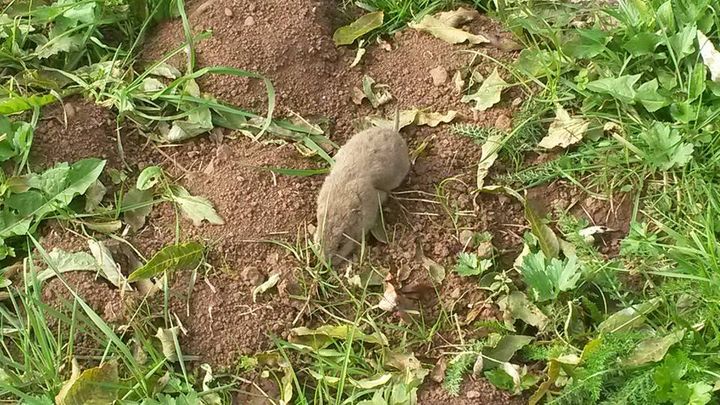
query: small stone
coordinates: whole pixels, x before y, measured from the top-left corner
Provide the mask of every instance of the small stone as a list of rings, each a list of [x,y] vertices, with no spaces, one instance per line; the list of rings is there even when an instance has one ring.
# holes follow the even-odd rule
[[[241,272],[241,276],[243,280],[255,286],[257,286],[261,284],[265,281],[265,277],[259,269],[255,267],[249,266],[244,268]]]
[[[502,114],[497,117],[494,126],[497,128],[502,130],[509,131],[512,129],[512,122],[510,118],[506,115]]]
[[[225,9],[224,7],[224,13],[227,17],[231,17],[233,14],[232,10],[231,9],[226,7]]]
[[[254,18],[251,16],[249,16],[245,19],[244,24],[246,26],[251,26],[255,24]]]
[[[480,259],[488,259],[492,257],[494,248],[491,242],[490,241],[487,241],[480,243],[477,249],[477,254]]]
[[[448,77],[448,72],[443,66],[439,66],[435,68],[430,70],[430,74],[432,78],[434,86],[439,86],[443,84],[447,81]]]
[[[471,230],[466,230],[460,231],[459,238],[460,242],[464,248],[468,246],[472,243],[472,241],[474,234]]]
[[[511,104],[513,106],[511,107],[516,107],[520,106],[523,102],[522,98],[518,97],[514,99]]]
[[[466,397],[470,399],[475,399],[481,397],[481,393],[478,391],[474,390],[470,390],[466,392]]]

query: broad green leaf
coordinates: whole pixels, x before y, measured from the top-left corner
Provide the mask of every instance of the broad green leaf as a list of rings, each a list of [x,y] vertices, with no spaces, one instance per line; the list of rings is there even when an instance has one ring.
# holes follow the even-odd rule
[[[667,33],[676,32],[675,16],[674,16],[672,0],[667,0],[666,2],[660,5],[657,9],[656,14],[657,20],[661,28],[664,28]]]
[[[96,262],[97,266],[100,270],[103,276],[115,286],[122,289],[130,289],[124,276],[120,271],[119,267],[114,260],[110,251],[102,241],[89,240],[88,243],[90,250]]]
[[[146,264],[129,275],[128,282],[133,282],[142,279],[147,279],[158,275],[168,271],[190,270],[198,266],[201,262],[203,257],[204,249],[200,243],[194,242],[187,242],[185,243],[168,246],[162,249],[151,258]]]
[[[46,43],[37,47],[35,51],[36,56],[40,59],[46,59],[51,57],[60,53],[65,53],[78,50],[83,42],[83,35],[63,35],[51,39]]]
[[[51,263],[48,264],[48,268],[37,274],[36,278],[40,283],[56,276],[56,272],[53,269],[60,273],[72,271],[96,271],[98,268],[95,259],[89,254],[85,252],[81,252],[69,253],[55,247],[51,252],[48,253],[48,259]]]
[[[679,61],[692,54],[695,50],[694,46],[697,36],[696,26],[688,24],[668,39],[670,47],[678,61]]]
[[[479,260],[477,254],[473,253],[469,253],[461,252],[458,257],[458,261],[455,270],[457,274],[464,277],[483,274],[482,273],[487,270],[492,266],[492,261],[485,259]]]
[[[312,329],[305,327],[300,327],[291,329],[291,334],[290,341],[294,343],[300,344],[318,349],[326,346],[330,343],[332,339],[344,340],[345,341],[350,340],[385,346],[389,344],[386,336],[379,332],[376,332],[370,335],[366,334],[354,325],[344,324],[340,325],[324,325],[316,329]]]
[[[531,205],[530,201],[524,201],[524,214],[530,225],[532,234],[537,238],[541,249],[547,258],[553,258],[558,256],[560,249],[560,245],[557,237],[553,231],[538,215]]]
[[[256,302],[257,295],[265,293],[268,290],[274,287],[279,282],[281,273],[276,271],[275,273],[271,274],[266,281],[254,288],[252,292],[252,296],[253,302]]]
[[[383,23],[384,15],[382,11],[378,11],[364,15],[348,25],[338,28],[333,35],[333,39],[336,45],[348,45],[353,43],[357,39],[375,29],[381,27]]]
[[[661,36],[655,33],[643,31],[638,33],[623,45],[623,48],[630,52],[634,57],[640,56],[654,54],[657,47],[663,40]]]
[[[717,51],[714,45],[703,33],[698,30],[696,35],[697,35],[698,44],[703,61],[709,70],[710,72],[711,80],[715,82],[720,82],[720,52]]]
[[[548,261],[542,252],[531,253],[524,258],[520,271],[525,282],[530,288],[534,301],[541,302],[557,298],[560,292],[568,291],[574,289],[581,275],[580,270],[575,257],[566,258],[564,262],[554,257]]]
[[[475,93],[464,95],[461,100],[462,102],[469,103],[475,102],[473,109],[479,111],[484,111],[491,107],[500,101],[502,91],[508,84],[500,77],[496,67],[492,73],[482,84]]]
[[[182,213],[191,220],[195,226],[200,226],[203,220],[207,220],[210,224],[224,225],[224,220],[217,214],[210,201],[203,197],[195,196],[190,195],[186,189],[180,186],[171,186],[171,194],[166,194],[166,198],[178,205]]]
[[[477,169],[476,178],[477,188],[481,190],[484,186],[485,178],[488,174],[490,169],[497,159],[499,150],[502,148],[503,134],[497,133],[489,136],[486,140],[481,149],[481,157]]]
[[[153,209],[153,194],[152,190],[140,190],[136,188],[131,188],[125,195],[122,204],[123,209],[131,207],[136,207],[131,209],[125,210],[123,214],[125,222],[129,225],[133,231],[137,231],[144,226],[147,217]]]
[[[443,21],[431,15],[426,15],[417,23],[413,22],[409,23],[408,26],[419,31],[427,32],[440,39],[451,44],[456,44],[466,42],[473,44],[487,43],[490,42],[485,36],[473,34],[449,25],[447,20]]]
[[[670,103],[670,99],[659,94],[658,91],[658,83],[657,79],[653,79],[639,86],[636,93],[636,101],[642,104],[648,112],[654,112],[669,105]]]
[[[533,340],[533,337],[521,335],[503,335],[500,339],[493,347],[485,348],[483,352],[485,358],[484,365],[484,369],[493,369],[500,365],[501,363],[508,362],[516,352],[528,344]]]
[[[629,356],[620,363],[623,367],[637,367],[662,360],[671,346],[679,342],[684,338],[685,329],[680,329],[661,337],[653,337],[645,339],[639,342],[637,346]]]
[[[563,52],[567,55],[573,58],[585,59],[594,58],[605,50],[605,46],[611,38],[609,34],[605,31],[592,28],[594,29],[584,29],[575,31],[576,37],[563,44]]]
[[[668,126],[660,122],[656,122],[648,129],[639,134],[644,141],[646,147],[642,150],[646,154],[645,158],[646,162],[653,166],[662,170],[668,170],[674,167],[681,167],[687,164],[692,158],[693,149],[693,144],[689,143],[683,142],[678,130],[672,129]]]
[[[656,309],[660,305],[661,297],[656,297],[639,304],[623,309],[611,315],[605,320],[598,325],[597,329],[599,333],[613,333],[627,331],[643,324],[645,319],[645,315]]]
[[[109,361],[104,363],[100,366],[84,370],[82,373],[78,373],[74,370],[73,376],[67,381],[63,385],[55,400],[56,405],[91,405],[112,404],[117,398],[117,387],[119,382],[117,362],[113,361]]]
[[[498,302],[498,306],[503,313],[503,319],[507,328],[514,331],[514,323],[516,319],[521,320],[529,325],[536,327],[541,332],[546,328],[549,322],[549,318],[534,304],[530,301],[524,293],[518,291],[514,291],[508,295],[501,298]]]
[[[634,101],[636,94],[633,87],[642,75],[640,74],[636,74],[634,75],[625,75],[614,78],[604,78],[589,82],[585,87],[589,90],[598,93],[607,94],[612,96],[620,101],[630,104]]]
[[[136,188],[141,191],[148,190],[157,184],[163,177],[163,170],[158,166],[148,166],[142,171],[138,177],[136,184]]]
[[[560,56],[558,51],[539,50],[531,49],[525,49],[521,51],[515,64],[518,69],[525,74],[532,77],[539,77],[556,72],[560,63]]]
[[[33,95],[23,96],[15,95],[11,97],[3,98],[0,102],[0,115],[9,115],[24,111],[31,110],[37,107],[42,107],[56,101],[57,99],[54,95],[48,94],[41,95],[39,94],[31,94]]]
[[[702,382],[695,382],[689,385],[691,393],[688,399],[687,405],[704,405],[710,403],[712,400],[714,390],[712,386],[706,383]]]
[[[557,147],[565,148],[580,141],[586,132],[589,126],[589,122],[578,117],[571,117],[562,106],[557,105],[556,111],[556,115],[548,130],[548,134],[539,142],[538,146],[547,149],[553,149]]]

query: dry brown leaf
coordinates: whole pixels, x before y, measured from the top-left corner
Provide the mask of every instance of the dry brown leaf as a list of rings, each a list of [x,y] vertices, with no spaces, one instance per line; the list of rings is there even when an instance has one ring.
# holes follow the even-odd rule
[[[477,11],[460,7],[456,10],[438,13],[436,17],[438,20],[451,27],[457,27],[461,25],[469,22],[475,19],[479,14]]]
[[[543,138],[538,145],[543,148],[550,149],[557,147],[565,148],[580,141],[588,128],[590,122],[577,117],[571,117],[568,113],[562,106],[558,105],[556,111],[556,116],[554,120],[551,124],[548,130],[548,135]]]
[[[478,44],[491,42],[484,35],[474,34],[468,32],[451,26],[435,17],[427,14],[420,22],[407,24],[408,26],[419,31],[427,32],[439,39],[452,44],[457,44],[465,42],[469,42],[471,44]]]

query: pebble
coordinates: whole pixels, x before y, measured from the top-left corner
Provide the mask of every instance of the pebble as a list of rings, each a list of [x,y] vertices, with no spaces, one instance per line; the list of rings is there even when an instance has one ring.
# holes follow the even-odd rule
[[[464,247],[469,246],[472,241],[474,234],[474,232],[466,229],[460,232],[459,237],[460,242],[463,246]]]
[[[439,86],[443,84],[447,81],[448,77],[448,73],[446,69],[442,66],[435,67],[429,71],[433,81],[434,86]]]
[[[244,24],[246,26],[251,26],[255,24],[254,18],[251,16],[249,16],[245,19]]]
[[[224,7],[224,13],[227,17],[231,17],[233,14],[232,10],[231,9],[226,7],[225,9]]]
[[[478,391],[472,390],[470,390],[466,392],[466,397],[470,399],[475,399],[481,397],[481,393]]]
[[[495,127],[502,130],[508,131],[512,130],[512,122],[510,118],[506,115],[502,114],[497,117],[497,118],[494,124]]]

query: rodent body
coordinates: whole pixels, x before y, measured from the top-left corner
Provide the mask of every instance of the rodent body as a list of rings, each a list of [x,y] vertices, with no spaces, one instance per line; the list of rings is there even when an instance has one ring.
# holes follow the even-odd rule
[[[377,222],[381,205],[386,199],[389,192],[400,185],[409,171],[410,165],[407,144],[398,132],[389,128],[371,128],[355,135],[335,154],[335,162],[319,193],[317,215],[318,226],[314,241],[321,244],[323,257],[330,260],[337,256],[347,258],[362,239]]]

